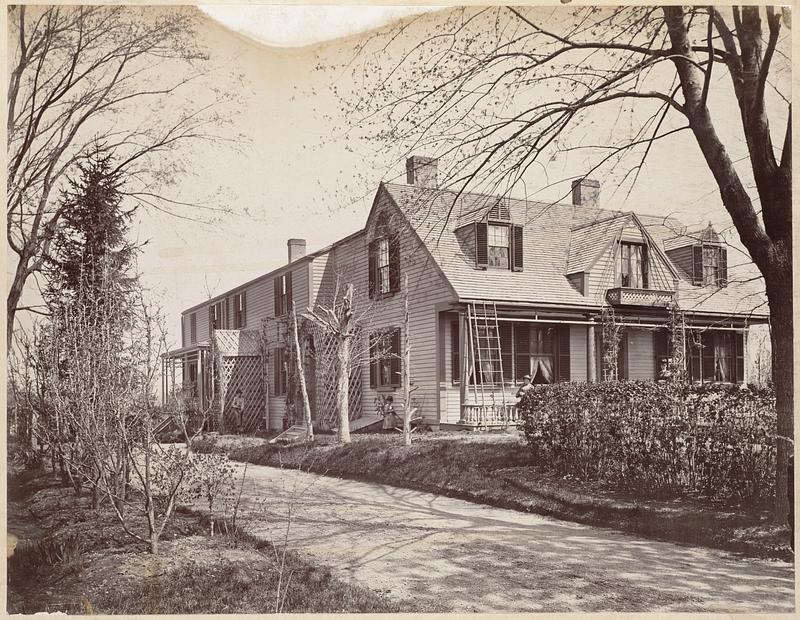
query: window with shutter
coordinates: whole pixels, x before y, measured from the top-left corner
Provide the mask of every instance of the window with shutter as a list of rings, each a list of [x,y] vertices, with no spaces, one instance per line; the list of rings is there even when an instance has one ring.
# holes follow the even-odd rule
[[[377,283],[377,240],[376,240],[369,243],[368,250],[368,283],[369,297],[372,299],[377,297],[378,286]]]
[[[370,381],[371,387],[380,388],[398,387],[401,383],[401,357],[400,328],[393,329],[395,330],[378,332],[370,336]]]
[[[197,317],[195,312],[190,315],[190,343],[195,344],[197,341],[197,323],[196,321]]]
[[[273,350],[274,392],[274,396],[281,396],[286,394],[288,381],[286,364],[287,362],[285,349],[281,347]]]
[[[384,236],[377,238],[370,243],[368,252],[369,270],[369,289],[370,297],[375,299],[391,295],[401,289],[400,256],[399,237],[384,232]]]
[[[738,383],[743,383],[745,379],[745,334],[741,332],[736,332],[733,334],[735,351],[735,372],[734,381]]]
[[[476,254],[476,264],[478,268],[484,268],[488,267],[488,224],[485,222],[475,222]]]
[[[512,270],[518,272],[523,271],[523,249],[524,251],[523,227],[518,225],[511,225],[512,259]]]
[[[514,342],[515,358],[514,379],[517,383],[521,382],[524,376],[530,374],[530,329],[527,323],[520,323],[514,330]]]
[[[274,281],[274,311],[276,317],[282,316],[288,314],[292,298],[292,273],[289,272],[276,277]]]
[[[558,360],[557,367],[559,381],[570,381],[570,330],[569,326],[562,326],[557,329],[558,347]]]
[[[450,324],[451,350],[451,379],[453,384],[457,384],[460,383],[460,319],[457,317],[452,319]]]
[[[703,284],[703,258],[702,245],[695,245],[693,248],[693,285],[699,286]]]

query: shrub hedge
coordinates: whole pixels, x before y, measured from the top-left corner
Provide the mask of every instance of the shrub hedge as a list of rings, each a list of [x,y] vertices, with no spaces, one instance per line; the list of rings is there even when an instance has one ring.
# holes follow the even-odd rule
[[[596,383],[560,383],[535,387],[526,393],[519,405],[525,435],[536,462],[563,473],[614,484],[622,487],[697,491],[716,498],[754,500],[770,498],[774,492],[776,414],[773,391],[762,388],[713,385],[695,386],[649,381],[616,381]]]

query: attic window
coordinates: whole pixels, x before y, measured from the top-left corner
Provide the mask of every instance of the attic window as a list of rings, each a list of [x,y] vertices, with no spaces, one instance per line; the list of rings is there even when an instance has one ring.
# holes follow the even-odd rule
[[[722,245],[701,243],[693,246],[693,284],[697,286],[725,286],[727,282],[727,250]]]
[[[368,281],[370,298],[376,299],[391,295],[400,290],[400,252],[398,235],[388,231],[384,225],[375,230],[380,236],[370,242],[368,250]]]
[[[483,221],[475,223],[476,261],[476,268],[485,269],[489,267],[517,271],[523,271],[523,227],[517,225]]]

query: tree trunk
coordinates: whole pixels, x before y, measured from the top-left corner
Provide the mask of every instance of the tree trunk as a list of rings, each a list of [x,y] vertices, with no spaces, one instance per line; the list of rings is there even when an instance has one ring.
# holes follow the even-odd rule
[[[350,352],[351,344],[349,336],[344,336],[340,341],[337,353],[338,370],[337,383],[337,400],[339,411],[339,427],[338,436],[340,443],[350,443],[349,418],[349,386],[350,364]]]
[[[303,416],[306,429],[306,440],[309,441],[313,440],[313,426],[311,418],[311,411],[306,383],[301,350],[299,341],[296,311],[294,301],[292,304],[293,340],[293,345],[295,350],[296,370],[298,378],[302,400],[303,410]]]
[[[403,371],[402,375],[403,379],[404,435],[404,441],[406,446],[412,445],[411,430],[411,414],[410,391],[410,348],[409,331],[410,321],[409,317],[408,280],[408,274],[405,275],[404,315],[404,333],[403,362]]]
[[[18,305],[22,295],[25,279],[24,275],[25,269],[21,258],[15,273],[14,279],[10,287],[7,299],[7,352],[10,353],[12,349],[15,314]]]
[[[775,510],[775,522],[785,523],[789,513],[790,498],[793,490],[788,488],[788,476],[789,458],[793,451],[793,382],[794,378],[793,353],[792,289],[791,276],[777,274],[765,278],[770,309],[771,323],[770,335],[772,348],[772,368],[773,382],[776,398],[777,426],[777,460]]]

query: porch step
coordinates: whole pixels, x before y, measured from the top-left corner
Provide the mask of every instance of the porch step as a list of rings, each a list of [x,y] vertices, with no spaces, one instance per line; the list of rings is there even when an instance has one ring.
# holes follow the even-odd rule
[[[286,444],[304,440],[306,436],[306,428],[302,425],[294,425],[268,442],[269,444],[286,443]]]

